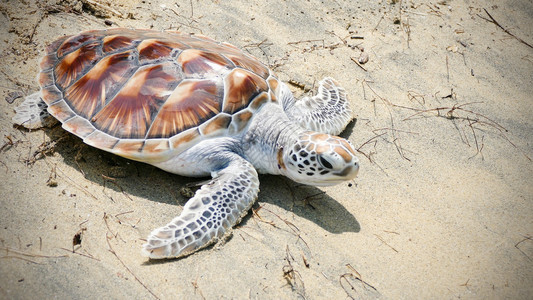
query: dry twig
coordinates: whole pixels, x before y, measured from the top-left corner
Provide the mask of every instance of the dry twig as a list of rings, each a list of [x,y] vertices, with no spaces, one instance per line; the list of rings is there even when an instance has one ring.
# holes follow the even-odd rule
[[[397,250],[386,242],[382,237],[376,234],[374,234],[376,237],[386,245],[391,248],[391,249],[397,253],[398,253],[398,250]]]
[[[70,253],[76,254],[82,256],[92,259],[97,260],[95,261],[100,261],[100,259],[96,258],[93,256],[89,254],[84,254],[79,252],[73,251],[75,250],[70,250],[66,248],[61,247],[58,249],[61,249],[69,252]]]
[[[277,214],[268,209],[263,206],[259,206],[259,208],[254,210],[252,210],[254,215],[256,216],[262,221],[274,227],[282,230],[283,229],[275,225],[275,223],[271,221],[266,221],[259,216],[258,212],[261,208],[262,209],[270,213],[286,224],[291,230],[292,231],[283,230],[294,235],[305,244],[306,247],[310,250],[310,249],[307,243],[302,237],[299,228],[292,223],[287,220],[282,218]]]
[[[532,261],[531,257],[529,256],[521,250],[518,246],[522,243],[526,241],[533,241],[532,237],[530,236],[524,236],[524,239],[523,239],[517,243],[516,243],[514,247],[517,249],[523,254],[531,261]]]
[[[6,255],[5,256],[1,256],[0,258],[17,258],[26,260],[26,259],[9,255],[9,253],[11,253],[27,257],[40,258],[63,258],[68,257],[68,255],[52,256],[48,255],[44,255],[34,254],[28,253],[14,249],[13,248],[0,246],[0,251],[5,251]]]
[[[296,261],[290,252],[288,245],[286,247],[286,255],[285,260],[287,264],[283,266],[282,271],[283,269],[283,276],[289,286],[291,286],[292,290],[297,292],[299,295],[305,299],[305,285],[302,278],[300,273],[296,270],[294,268],[291,261]]]
[[[494,24],[501,29],[506,33],[520,42],[531,48],[533,48],[533,46],[522,39],[518,37],[505,28],[496,21],[488,11],[484,8],[483,9],[486,13],[490,19],[490,20],[483,17],[479,15],[478,16],[483,19]]]
[[[117,187],[119,188],[120,192],[130,200],[133,201],[133,200],[124,190],[116,181],[116,179],[102,174],[101,175],[104,181],[103,188],[104,195],[105,194],[106,182],[108,182],[112,183]],[[113,203],[114,201],[112,197],[108,197],[110,198]]]
[[[357,290],[356,290],[354,285],[347,278],[351,278],[359,282],[363,285],[364,288],[368,287],[377,292],[377,289],[362,279],[362,277],[358,271],[349,264],[346,264],[346,266],[351,272],[340,275],[339,279],[339,283],[347,295],[350,299],[355,299],[349,292],[349,291],[345,285],[343,285],[343,279],[350,286],[350,290],[351,290],[357,294]]]
[[[358,66],[363,70],[366,72],[367,72],[367,69],[362,66],[358,61],[356,58],[352,57],[349,58]]]

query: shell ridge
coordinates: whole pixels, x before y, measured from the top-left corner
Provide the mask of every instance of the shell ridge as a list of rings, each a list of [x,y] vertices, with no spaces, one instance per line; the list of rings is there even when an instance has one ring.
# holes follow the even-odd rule
[[[76,74],[78,77],[71,80],[66,86],[62,87],[58,77],[56,69],[61,63],[69,54],[73,53],[92,43],[88,42],[81,46],[77,49],[71,52],[66,54],[60,58],[58,58],[54,65],[52,69],[52,73],[54,76],[54,84],[62,93],[69,88],[74,84],[96,65],[99,61],[107,56],[103,53],[102,49],[102,45],[101,40],[98,45],[94,47],[96,52],[95,55],[95,59],[89,64],[83,68],[79,70],[78,74]]]
[[[67,39],[60,45],[55,49],[52,49],[56,55],[58,59],[58,61],[63,58],[69,54],[74,52],[87,45],[91,43],[99,42],[99,48],[102,49],[103,45],[103,40],[104,36],[94,36],[94,39],[89,39],[72,48],[67,51],[63,51],[61,56],[57,56],[57,51],[63,46],[64,42],[70,40],[68,39]]]
[[[225,59],[231,64],[232,68],[228,70],[228,72],[224,75],[226,75],[230,73],[233,69],[238,68],[238,67],[228,56],[223,53],[219,53],[219,55],[223,57]],[[227,76],[223,76],[225,77]]]
[[[166,143],[167,149],[161,152],[167,152],[172,151],[171,147],[170,146],[170,142],[168,138],[153,138],[151,139],[145,139],[145,140],[142,146],[140,147],[139,152],[140,152],[145,155],[150,154],[150,149],[149,149],[145,151],[145,148],[151,146],[150,143],[153,142],[157,142],[162,143],[162,142]],[[159,155],[162,153],[159,153],[155,155]]]
[[[169,138],[173,137],[191,128],[196,128],[221,112],[220,106],[221,104],[221,98],[220,94],[213,94],[213,99],[205,97],[204,101],[200,101],[195,109],[191,109],[186,105],[190,105],[191,97],[195,97],[191,93],[191,89],[200,93],[210,93],[208,91],[188,85],[205,84],[209,88],[216,88],[216,82],[209,78],[183,78],[170,93],[161,106],[157,114],[154,118],[146,137],[150,137],[154,135],[153,126],[170,125],[174,134],[165,136]],[[176,105],[180,106],[180,104],[185,105],[185,110],[176,111],[170,122],[163,122],[169,117],[162,114],[164,110],[167,115],[166,109]],[[209,101],[215,102],[218,107],[210,105]],[[178,96],[188,96],[183,98],[172,97],[173,95]],[[205,116],[198,110],[206,111]],[[206,118],[209,114],[212,117]],[[180,91],[180,88],[185,89]],[[213,83],[211,86],[209,82]]]
[[[67,118],[68,119],[63,120],[63,123],[65,123],[77,117],[82,117],[80,116],[74,111],[75,113],[76,114],[72,116]],[[100,130],[96,128],[96,127],[94,128],[98,130]],[[68,106],[68,103],[67,104]]]
[[[92,116],[90,116],[90,119],[94,118],[97,114],[109,105],[116,97],[121,91],[124,86],[132,79],[134,74],[140,69],[139,65],[132,70],[123,76],[126,77],[130,77],[126,80],[127,81],[121,82],[119,88],[117,84],[112,91],[105,99],[105,103],[99,110],[94,112]]]
[[[80,88],[74,88],[79,85],[84,86],[83,82],[80,83],[81,80],[85,80],[89,82],[94,81],[94,78],[86,78],[96,66],[103,61],[115,55],[125,54],[129,52],[128,57],[131,57],[135,58],[135,52],[131,50],[127,50],[125,51],[101,57],[99,58],[97,63],[86,69],[83,73],[83,75],[78,78],[68,87],[61,91],[63,98],[68,103],[70,108],[77,114],[86,118],[92,122],[92,118],[105,106],[109,103],[108,96],[105,94],[112,90],[113,96],[122,89],[123,85],[120,81],[116,82],[112,85],[106,87],[106,82],[102,80],[98,80],[93,83],[98,83],[102,89],[101,93],[105,95],[99,102],[93,102],[93,108],[98,106],[98,104],[103,102],[103,105],[99,109],[95,109],[89,116],[88,111],[76,109],[74,104],[77,100],[81,104],[78,99],[72,99],[72,97],[85,97],[86,95],[81,96],[80,93],[88,94],[92,91],[89,89],[85,90]],[[133,73],[137,71],[138,66],[134,65],[125,70],[125,74],[122,75],[122,78],[127,78],[124,83],[128,81]],[[67,97],[67,93],[79,94],[77,96],[71,95],[71,98]],[[53,85],[57,88],[57,84]]]
[[[136,49],[137,44],[141,41],[139,41],[136,40],[132,42],[131,46],[124,47],[122,48],[118,48],[112,51],[104,52],[103,49],[103,44],[99,47],[101,47],[101,52],[103,53],[102,58],[105,57],[119,53]]]
[[[155,121],[159,115],[166,103],[169,98],[176,89],[180,84],[180,83],[184,81],[184,79],[177,81],[177,83],[173,88],[168,90],[169,94],[167,95],[165,99],[159,107],[157,111],[153,116],[152,120],[147,130],[144,138],[147,139],[148,139]],[[180,134],[178,133],[174,135],[173,136]],[[171,137],[167,137],[167,139],[169,138]]]
[[[161,111],[162,111],[167,101],[172,94],[176,89],[184,80],[183,71],[180,64],[179,64],[174,60],[170,60],[169,62],[173,65],[181,76],[181,80],[176,81],[176,84],[168,89],[168,94],[162,102],[157,111],[153,114],[150,125],[148,127],[144,138],[148,140],[154,124]],[[160,63],[153,63],[154,65],[158,64],[162,64]],[[165,138],[168,140],[170,137]],[[169,143],[169,149],[170,147],[170,141]],[[180,133],[176,133],[175,135],[179,134]]]
[[[104,132],[95,127],[95,131],[94,131],[83,139],[84,142],[99,149],[111,152],[110,150],[112,150],[119,142],[121,140]],[[86,140],[89,140],[93,135],[97,135],[95,134],[100,134],[108,137],[115,140],[112,145],[108,146],[109,147],[104,147],[90,143],[86,142]]]
[[[111,103],[120,92],[127,83],[132,79],[134,74],[142,67],[138,63],[138,55],[137,51],[132,51],[136,64],[135,68],[131,68],[122,76],[128,80],[114,84],[113,88],[109,94],[110,95],[106,95],[104,105],[101,106],[99,110],[95,110],[91,116],[88,116],[88,119],[92,120],[96,115]],[[130,50],[122,51],[124,52],[131,51],[131,48]],[[122,52],[118,52],[110,55],[117,54]],[[96,126],[96,128],[101,129]]]

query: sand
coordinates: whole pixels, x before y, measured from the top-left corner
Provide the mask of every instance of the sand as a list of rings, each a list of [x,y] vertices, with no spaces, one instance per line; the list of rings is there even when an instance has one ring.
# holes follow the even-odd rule
[[[0,2],[0,129],[0,299],[60,298],[211,299],[281,299],[411,298],[530,299],[533,295],[533,61],[533,4],[529,1],[437,1],[425,5],[423,1],[285,1],[275,4],[260,0],[232,1],[119,1],[90,0],[40,1],[29,0]],[[178,190],[193,179],[172,175],[141,163],[132,162],[89,147],[59,127],[30,132],[12,127],[11,117],[23,97],[13,98],[15,92],[25,96],[39,90],[35,80],[42,51],[54,38],[84,30],[119,26],[177,30],[204,34],[242,47],[270,66],[299,95],[315,92],[317,81],[326,76],[334,77],[346,88],[357,121],[343,134],[360,150],[361,169],[357,179],[337,186],[322,188],[303,186],[281,177],[262,175],[258,203],[225,243],[218,244],[182,259],[151,262],[139,254],[147,234],[179,214],[186,200]],[[369,57],[368,63],[358,66],[355,62],[363,50]],[[73,240],[81,241],[73,254]]]

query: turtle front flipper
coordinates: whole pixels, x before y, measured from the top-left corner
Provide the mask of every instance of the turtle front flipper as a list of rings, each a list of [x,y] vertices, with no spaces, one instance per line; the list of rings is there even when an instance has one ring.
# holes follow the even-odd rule
[[[187,202],[181,214],[165,226],[155,230],[151,233],[147,241],[143,246],[143,254],[154,259],[180,257],[188,255],[215,242],[230,232],[233,226],[237,224],[248,211],[256,199],[259,189],[259,182],[257,172],[251,164],[236,154],[231,154],[232,158],[225,168],[212,173],[213,179],[196,192],[195,196]]]
[[[345,90],[332,78],[327,77],[320,81],[317,95],[310,97],[305,97],[286,106],[286,112],[290,119],[294,120],[300,124],[304,128],[314,131],[337,135],[344,130],[346,126],[352,119],[352,114],[347,99]]]

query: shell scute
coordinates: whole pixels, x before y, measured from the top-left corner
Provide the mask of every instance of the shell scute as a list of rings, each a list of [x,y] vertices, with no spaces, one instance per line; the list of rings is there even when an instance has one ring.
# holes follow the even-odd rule
[[[185,130],[196,126],[216,115],[220,112],[220,103],[219,88],[216,83],[210,80],[183,80],[175,89],[167,99],[153,123],[147,137],[151,138],[170,137]]]
[[[57,56],[62,58],[65,54],[75,50],[83,44],[91,40],[96,40],[101,34],[100,35],[98,31],[90,31],[85,33],[77,35],[72,36],[66,39],[56,51]]]
[[[223,111],[229,113],[234,113],[248,106],[250,100],[263,91],[268,91],[268,87],[264,79],[247,70],[236,68],[225,78],[225,85],[226,85],[224,101]]]
[[[111,150],[111,152],[115,153],[124,157],[132,159],[139,159],[141,152],[143,146],[146,140],[126,139],[120,139],[114,146]]]
[[[195,38],[196,39],[204,40],[209,42],[212,43],[218,43],[217,41],[209,37],[202,34],[197,34],[197,33],[195,34],[191,34],[190,36]]]
[[[64,41],[71,37],[72,36],[69,35],[65,36],[58,38],[53,42],[46,47],[46,53],[51,54],[52,54],[55,56],[56,56],[56,52],[59,47],[64,43]]]
[[[92,119],[94,123],[99,129],[119,138],[144,138],[152,122],[153,118],[163,104],[166,96],[177,82],[178,78],[177,71],[170,68],[165,69],[163,65],[159,64],[140,68],[128,81],[120,90],[117,95],[98,112]]]
[[[95,130],[94,132],[84,138],[84,142],[89,145],[100,149],[111,149],[118,143],[119,139],[111,136],[98,130]]]
[[[252,59],[244,55],[237,55],[233,54],[229,53],[231,54],[226,54],[226,55],[235,65],[244,69],[252,70],[254,73],[260,76],[265,79],[268,78],[269,74],[269,70],[262,64],[258,61],[254,59]]]
[[[275,93],[277,93],[278,85],[279,84],[277,79],[271,76],[267,79],[270,89]]]
[[[142,151],[144,153],[162,153],[167,152],[170,148],[170,144],[168,139],[151,139],[145,141]]]
[[[233,67],[233,64],[221,55],[216,53],[195,49],[188,49],[181,52],[177,59],[177,62],[182,65],[184,74],[189,77],[202,77],[219,74],[224,72],[224,69],[228,70]]]
[[[244,54],[241,50],[230,44],[226,43],[217,43],[209,44],[208,43],[209,47],[206,47],[206,43],[201,41],[193,41],[188,43],[196,49],[202,49],[207,50],[214,52],[219,53],[225,56],[232,55],[244,55]]]
[[[134,38],[132,37],[127,36],[123,35],[110,35],[112,36],[107,36],[103,38],[103,43],[102,50],[105,54],[106,53],[112,52],[128,48],[133,47],[134,42]]]
[[[45,103],[49,104],[62,99],[63,97],[62,93],[61,92],[55,85],[50,85],[52,86],[45,87],[41,89],[41,96]]]
[[[278,102],[278,100],[274,93],[271,91],[270,92],[270,98],[272,102]]]
[[[54,84],[54,76],[52,70],[47,70],[49,71],[43,71],[39,73],[38,82],[41,87],[46,87],[50,86]]]
[[[98,52],[99,42],[93,42],[83,46],[72,52],[64,56],[54,69],[55,76],[57,84],[62,88],[66,88],[67,87],[80,76],[87,67],[93,65],[100,57]]]
[[[90,134],[95,131],[94,125],[93,127],[88,120],[79,116],[74,116],[76,117],[71,118],[64,122],[63,121],[62,127],[66,130],[82,138],[84,138]]]
[[[223,113],[220,113],[220,114],[216,116],[207,122],[201,125],[199,129],[203,136],[207,136],[214,135],[222,130],[223,130],[227,129],[230,125],[232,119],[231,115]]]
[[[139,60],[142,65],[150,61],[157,60],[166,59],[170,58],[173,52],[177,50],[181,50],[189,48],[185,44],[178,42],[172,42],[162,41],[155,39],[147,39],[149,40],[144,40],[137,46],[137,50],[139,53]]]
[[[46,71],[52,69],[57,61],[57,56],[55,52],[53,52],[48,54],[41,59],[40,66],[41,71]]]
[[[172,149],[181,150],[188,147],[188,146],[201,138],[201,134],[198,129],[199,128],[192,128],[190,129],[185,131],[177,135],[176,135],[169,139],[170,144]]]
[[[255,97],[250,103],[249,107],[254,110],[258,110],[259,108],[265,104],[270,100],[269,95],[268,93],[264,92],[262,92],[262,93]]]
[[[48,105],[47,111],[57,119],[61,122],[63,122],[77,115],[76,114],[73,110],[72,112],[71,108],[68,105],[64,100],[61,100],[54,103]]]
[[[135,64],[131,57],[135,54],[131,51],[128,51],[108,56],[102,59],[84,75],[69,87],[65,92],[65,96],[67,101],[76,112],[81,116],[90,119],[106,104],[106,99],[108,95],[112,94],[122,86],[127,81],[129,73],[135,70]]]
[[[232,44],[225,42],[223,42],[220,44],[222,48],[222,51],[232,53],[241,53],[241,50]]]
[[[184,34],[182,34],[175,31],[158,31],[147,29],[136,29],[135,32],[140,35],[142,39],[156,39],[164,41],[177,41],[175,40]]]

